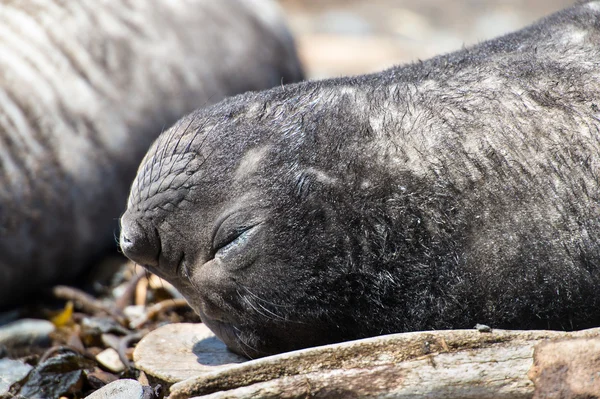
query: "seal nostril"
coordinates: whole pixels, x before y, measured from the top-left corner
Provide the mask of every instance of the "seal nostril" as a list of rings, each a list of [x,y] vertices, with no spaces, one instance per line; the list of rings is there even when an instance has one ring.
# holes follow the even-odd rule
[[[143,266],[158,267],[158,259],[160,252],[160,240],[157,230],[149,226],[143,226],[139,220],[133,219],[126,213],[121,219],[121,223],[120,246],[123,254],[133,261]]]

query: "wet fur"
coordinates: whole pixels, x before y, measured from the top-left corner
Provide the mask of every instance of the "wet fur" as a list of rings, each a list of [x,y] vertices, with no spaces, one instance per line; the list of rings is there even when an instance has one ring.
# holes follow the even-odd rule
[[[252,357],[313,345],[394,332],[431,329],[470,328],[479,322],[499,328],[577,329],[600,325],[600,2],[592,0],[558,13],[526,29],[455,53],[371,75],[304,83],[231,98],[211,108],[191,114],[165,133],[147,154],[132,189],[123,225],[134,222],[159,236],[160,255],[146,266],[173,282],[201,314],[212,311],[215,319],[235,327],[228,329],[206,317],[206,322],[236,351]],[[247,243],[238,243],[220,260],[215,262],[214,225],[224,211],[241,208],[240,225],[262,222],[258,231]]]

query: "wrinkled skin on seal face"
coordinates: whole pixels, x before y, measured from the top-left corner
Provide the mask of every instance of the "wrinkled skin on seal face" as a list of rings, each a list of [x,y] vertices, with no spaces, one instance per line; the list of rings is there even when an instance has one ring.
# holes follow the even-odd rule
[[[576,329],[600,325],[600,17],[600,1],[576,5],[523,30],[453,54],[367,76],[304,83],[238,96],[187,116],[159,138],[144,159],[132,187],[126,213],[122,216],[121,247],[126,255],[176,285],[205,322],[234,352],[256,357],[309,346],[388,333],[428,329],[471,328],[478,322],[498,328]]]
[[[249,90],[258,90],[300,80],[302,75],[292,39],[275,4],[266,0],[170,0],[125,2],[108,0],[86,0],[67,2],[43,0],[34,3],[9,1],[0,5],[0,308],[16,304],[51,284],[72,277],[105,253],[116,250],[115,235],[131,184],[140,161],[160,132],[194,109]]]

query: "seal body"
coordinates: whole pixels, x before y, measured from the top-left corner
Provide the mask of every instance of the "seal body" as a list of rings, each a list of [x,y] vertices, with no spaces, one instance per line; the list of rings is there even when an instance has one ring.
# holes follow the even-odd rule
[[[144,159],[132,187],[126,212],[121,219],[121,247],[126,255],[175,284],[206,323],[233,351],[253,357],[310,346],[388,333],[430,329],[471,328],[478,322],[497,328],[576,329],[600,325],[600,1],[590,1],[566,9],[520,31],[452,54],[366,76],[303,83],[235,97],[187,116],[159,138]]]
[[[96,257],[114,246],[114,233],[138,165],[154,139],[172,123],[192,110],[240,92],[262,89],[299,80],[302,75],[292,40],[274,5],[267,1],[220,1],[198,0],[114,2],[110,0],[89,0],[59,3],[48,0],[31,4],[10,1],[0,4],[0,198],[0,307],[16,302],[45,284],[74,275]]]

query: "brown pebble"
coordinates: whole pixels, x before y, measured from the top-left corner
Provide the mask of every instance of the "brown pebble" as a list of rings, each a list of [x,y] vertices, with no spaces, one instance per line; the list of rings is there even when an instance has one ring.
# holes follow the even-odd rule
[[[80,330],[78,326],[76,326],[73,330],[69,336],[67,340],[67,345],[73,348],[81,353],[85,353],[85,348],[82,341],[80,337]]]
[[[118,376],[108,372],[104,371],[99,368],[96,368],[92,371],[86,373],[87,380],[90,386],[94,389],[98,389],[109,383],[114,381],[118,379]]]
[[[141,385],[146,386],[150,386],[149,380],[148,379],[144,371],[140,371],[139,378],[138,376],[138,381]]]
[[[86,353],[93,357],[97,356],[97,355],[105,349],[98,347],[93,346],[95,347],[91,347],[87,348]]]

